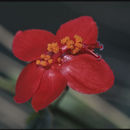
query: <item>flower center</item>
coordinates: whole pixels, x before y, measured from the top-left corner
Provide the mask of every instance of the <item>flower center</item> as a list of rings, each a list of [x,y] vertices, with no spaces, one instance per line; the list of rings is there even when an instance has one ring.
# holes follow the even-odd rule
[[[82,53],[89,53],[94,56],[98,59],[102,59],[100,58],[102,57],[94,53],[94,49],[97,48],[99,48],[101,50],[103,49],[103,45],[98,42],[93,44],[91,44],[83,43],[83,41],[82,37],[78,35],[74,35],[74,36],[71,40],[69,36],[65,36],[62,40],[61,38],[61,45],[62,45],[60,48],[57,42],[48,43],[47,50],[47,52],[43,54],[42,53],[40,57],[37,61],[36,59],[36,64],[41,66],[45,68],[47,68],[51,66],[51,65],[56,63],[57,64],[60,66],[61,65],[63,61],[63,57],[66,55],[74,55]]]
[[[47,49],[47,53],[45,54],[41,54],[40,59],[36,60],[36,64],[41,66],[44,67],[48,67],[53,63],[59,63],[60,66],[61,61],[61,57],[58,57],[60,56],[56,54],[58,54],[60,49],[57,42],[52,42],[54,43],[49,43]]]

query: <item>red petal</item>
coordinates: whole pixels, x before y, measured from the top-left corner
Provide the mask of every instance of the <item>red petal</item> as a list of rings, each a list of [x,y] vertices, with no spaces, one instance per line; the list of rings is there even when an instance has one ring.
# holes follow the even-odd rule
[[[52,102],[59,96],[60,96],[60,95],[66,86],[66,82],[65,78],[61,75],[61,73],[56,70],[49,69],[51,70],[47,70],[44,74],[41,82],[40,87],[35,95],[33,96],[32,101],[32,105],[35,110],[38,111],[41,109],[45,108],[46,107]]]
[[[47,45],[49,43],[53,41],[54,41],[55,35],[54,35],[50,32],[44,30],[32,29],[33,30],[19,31],[18,31],[14,38],[13,43],[13,52],[15,56],[24,61],[32,61],[40,57],[41,54],[45,51],[46,51]]]
[[[96,59],[96,58],[92,56],[87,54],[82,54],[84,55],[81,55],[73,57],[71,61],[65,63],[62,67],[61,71],[64,76],[65,76],[68,81],[68,85],[73,89],[82,93],[92,94],[101,93],[106,91],[110,88],[111,88],[114,82],[114,76],[112,71],[106,62],[102,59],[100,61]]]
[[[88,16],[82,16],[73,20],[71,20],[60,26],[59,30],[58,30],[56,35],[61,39],[65,37],[66,36],[70,36],[72,39],[75,34],[76,34],[82,37],[83,38],[83,42],[89,44],[95,44],[97,40],[98,32],[96,24],[93,19],[92,17]]]
[[[16,84],[16,96],[14,98],[17,103],[23,103],[29,100],[35,92],[39,86],[40,81],[43,74],[44,69],[39,67],[37,67],[35,63],[31,63],[29,64],[24,68],[19,77]]]

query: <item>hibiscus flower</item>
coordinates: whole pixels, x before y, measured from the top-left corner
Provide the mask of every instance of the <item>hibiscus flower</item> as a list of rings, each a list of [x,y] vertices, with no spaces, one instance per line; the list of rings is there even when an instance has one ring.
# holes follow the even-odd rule
[[[16,85],[16,94],[14,100],[18,103],[24,103],[28,101],[28,100],[32,98],[32,106],[36,112],[46,107],[51,103],[58,97],[59,97],[67,85],[73,89],[81,93],[86,94],[95,94],[102,93],[106,91],[111,88],[114,82],[114,76],[112,71],[107,63],[99,56],[94,52],[94,48],[102,49],[103,47],[97,40],[98,35],[98,31],[96,23],[91,16],[82,16],[81,17],[71,20],[61,25],[59,29],[55,35],[45,30],[36,29],[32,29],[23,31],[18,31],[15,36],[13,42],[13,52],[15,56],[21,60],[28,62],[28,64],[22,71],[18,78]]]

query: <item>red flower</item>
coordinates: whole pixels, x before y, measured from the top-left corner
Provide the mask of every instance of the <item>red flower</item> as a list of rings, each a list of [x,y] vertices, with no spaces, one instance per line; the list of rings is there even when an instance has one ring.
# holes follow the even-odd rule
[[[104,60],[94,53],[94,49],[97,48],[102,49],[102,46],[97,42],[97,38],[98,32],[96,24],[92,18],[88,16],[83,16],[76,19],[70,21],[62,25],[55,35],[48,31],[35,29],[23,31],[19,31],[15,36],[13,42],[13,52],[16,57],[24,61],[30,62],[23,70],[20,75],[17,81],[16,86],[16,94],[14,98],[17,103],[23,103],[27,101],[32,97],[32,104],[33,108],[37,111],[46,107],[59,96],[67,85],[73,89],[79,92],[87,94],[95,94],[104,92],[111,88],[114,82],[114,76],[112,71],[108,65]]]

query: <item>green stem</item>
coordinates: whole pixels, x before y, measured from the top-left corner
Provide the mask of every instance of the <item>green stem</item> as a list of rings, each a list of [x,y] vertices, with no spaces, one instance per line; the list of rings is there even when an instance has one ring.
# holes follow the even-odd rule
[[[57,107],[60,103],[64,97],[67,93],[69,89],[69,87],[67,86],[63,93],[55,103],[54,107]]]

